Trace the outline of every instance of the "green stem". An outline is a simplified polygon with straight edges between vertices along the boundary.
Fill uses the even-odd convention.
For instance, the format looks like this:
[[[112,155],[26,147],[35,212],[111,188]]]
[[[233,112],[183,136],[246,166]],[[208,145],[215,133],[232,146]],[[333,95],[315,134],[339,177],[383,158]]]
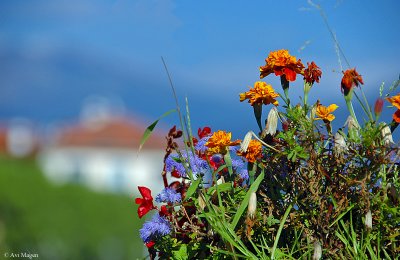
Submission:
[[[289,95],[288,90],[289,92],[289,81],[287,80],[285,75],[281,75],[280,77],[281,81],[281,85],[284,91],[285,98],[286,100],[285,102],[288,107],[290,107],[290,102]]]
[[[355,114],[353,106],[351,101],[354,89],[352,88],[348,90],[345,90],[344,96],[346,103],[346,105],[348,109],[350,114],[354,119],[359,127],[360,125]]]
[[[278,243],[280,236],[287,218],[293,206],[293,204],[291,203],[286,210],[282,219],[276,236],[272,250],[271,257],[272,260],[275,259],[275,253]]]
[[[354,109],[352,105],[352,104],[351,100],[347,100],[346,98],[346,104],[351,116],[353,117],[359,127],[360,125],[355,114]]]

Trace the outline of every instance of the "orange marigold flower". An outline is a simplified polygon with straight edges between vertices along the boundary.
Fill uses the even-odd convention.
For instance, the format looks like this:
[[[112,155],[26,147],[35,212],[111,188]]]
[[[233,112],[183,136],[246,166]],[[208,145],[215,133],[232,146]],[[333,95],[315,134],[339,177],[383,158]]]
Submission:
[[[362,77],[358,73],[354,67],[353,69],[349,69],[343,72],[343,77],[341,81],[341,85],[342,91],[348,91],[355,86],[357,86],[357,88],[360,84],[364,84]]]
[[[263,78],[274,72],[276,76],[286,75],[286,81],[296,81],[296,74],[303,74],[304,65],[302,64],[301,59],[297,60],[295,56],[291,56],[287,50],[282,49],[277,51],[270,52],[269,56],[265,59],[266,65],[260,67],[260,78]]]
[[[235,146],[240,144],[240,140],[237,140],[232,142],[231,139],[231,133],[229,132],[227,133],[226,131],[218,130],[216,133],[215,131],[211,137],[210,137],[205,145],[206,146],[208,147],[207,153],[212,154],[226,154],[228,146]]]
[[[255,104],[265,104],[267,105],[272,103],[273,105],[278,106],[278,102],[275,98],[279,97],[279,96],[272,87],[272,86],[266,83],[261,81],[257,81],[254,85],[254,88],[249,88],[251,89],[247,92],[243,93],[240,94],[240,100],[241,102],[247,99],[250,101],[248,101],[252,106]]]
[[[307,62],[307,66],[308,66],[304,71],[304,79],[307,83],[312,84],[315,82],[319,83],[319,80],[322,74],[322,72],[318,66],[312,61],[311,64]]]
[[[388,97],[386,98],[393,106],[397,108],[397,110],[393,115],[393,119],[396,123],[400,123],[400,93],[397,95],[392,97]]]
[[[262,156],[262,144],[257,140],[251,140],[247,149],[246,152],[243,152],[239,150],[237,153],[239,156],[242,156],[246,158],[248,162],[253,163]]]
[[[332,104],[327,107],[324,106],[320,104],[318,104],[316,110],[316,115],[319,117],[315,120],[321,119],[325,121],[333,121],[335,118],[336,117],[332,114],[330,114],[338,108],[339,107],[335,104]]]

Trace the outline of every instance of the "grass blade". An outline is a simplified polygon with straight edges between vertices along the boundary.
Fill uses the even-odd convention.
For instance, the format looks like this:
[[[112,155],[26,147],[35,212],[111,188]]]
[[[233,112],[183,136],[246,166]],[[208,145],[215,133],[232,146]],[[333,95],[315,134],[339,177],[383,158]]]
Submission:
[[[143,146],[148,139],[151,135],[154,129],[158,123],[161,119],[167,116],[173,112],[176,112],[176,109],[172,109],[168,111],[167,111],[148,127],[146,129],[141,139],[139,148],[138,153],[140,152]]]

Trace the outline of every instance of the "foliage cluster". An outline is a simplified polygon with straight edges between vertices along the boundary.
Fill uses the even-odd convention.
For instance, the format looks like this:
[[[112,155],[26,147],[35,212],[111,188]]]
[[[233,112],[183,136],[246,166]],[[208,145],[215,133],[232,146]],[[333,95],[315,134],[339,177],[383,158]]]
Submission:
[[[384,97],[400,110],[400,96],[383,96],[383,88],[373,110],[367,102],[361,87],[364,83],[361,75],[354,69],[344,71],[340,86],[349,111],[347,123],[334,133],[331,125],[337,105],[323,106],[318,99],[313,105],[308,104],[308,95],[315,83],[319,83],[322,72],[313,61],[306,67],[285,49],[269,53],[265,66],[260,67],[260,78],[273,74],[281,78],[283,96],[265,82],[258,81],[247,92],[240,94],[240,101],[249,101],[260,129],[258,135],[251,131],[241,140],[232,141],[230,133],[223,131],[212,132],[210,128],[199,129],[197,138],[192,135],[189,116],[180,119],[183,132],[173,127],[169,133],[162,177],[166,186],[156,197],[157,202],[164,204],[160,207],[154,206],[151,191],[145,187],[138,187],[143,197],[137,199],[140,217],[152,210],[156,211],[152,220],[146,222],[139,233],[149,249],[150,257],[182,259],[240,258],[255,259],[271,259],[284,258],[291,259],[312,258],[349,259],[353,258],[372,259],[393,259],[400,254],[400,219],[399,204],[400,200],[399,151],[391,135],[400,121],[395,112],[392,123],[378,122],[383,108]],[[290,85],[299,75],[304,77],[304,94],[301,104],[292,105],[289,96]],[[360,125],[353,107],[353,96],[360,103],[368,119]],[[272,107],[263,125],[263,107]],[[397,80],[388,91],[393,92],[399,84]],[[283,100],[283,106],[278,110],[278,96]],[[180,147],[176,139],[183,137],[184,141]]]

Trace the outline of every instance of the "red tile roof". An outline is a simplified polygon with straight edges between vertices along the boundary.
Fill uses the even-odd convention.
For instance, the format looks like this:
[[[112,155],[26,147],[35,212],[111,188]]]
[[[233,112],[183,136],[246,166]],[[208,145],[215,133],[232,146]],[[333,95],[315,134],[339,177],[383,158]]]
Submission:
[[[67,146],[90,147],[131,148],[135,149],[139,148],[140,141],[147,126],[145,126],[130,119],[122,117],[117,117],[101,121],[89,124],[90,123],[82,123],[63,129],[55,142],[57,146]],[[164,136],[168,133],[159,134],[163,131],[155,131],[145,143],[143,149],[164,149],[166,145],[166,140]]]

